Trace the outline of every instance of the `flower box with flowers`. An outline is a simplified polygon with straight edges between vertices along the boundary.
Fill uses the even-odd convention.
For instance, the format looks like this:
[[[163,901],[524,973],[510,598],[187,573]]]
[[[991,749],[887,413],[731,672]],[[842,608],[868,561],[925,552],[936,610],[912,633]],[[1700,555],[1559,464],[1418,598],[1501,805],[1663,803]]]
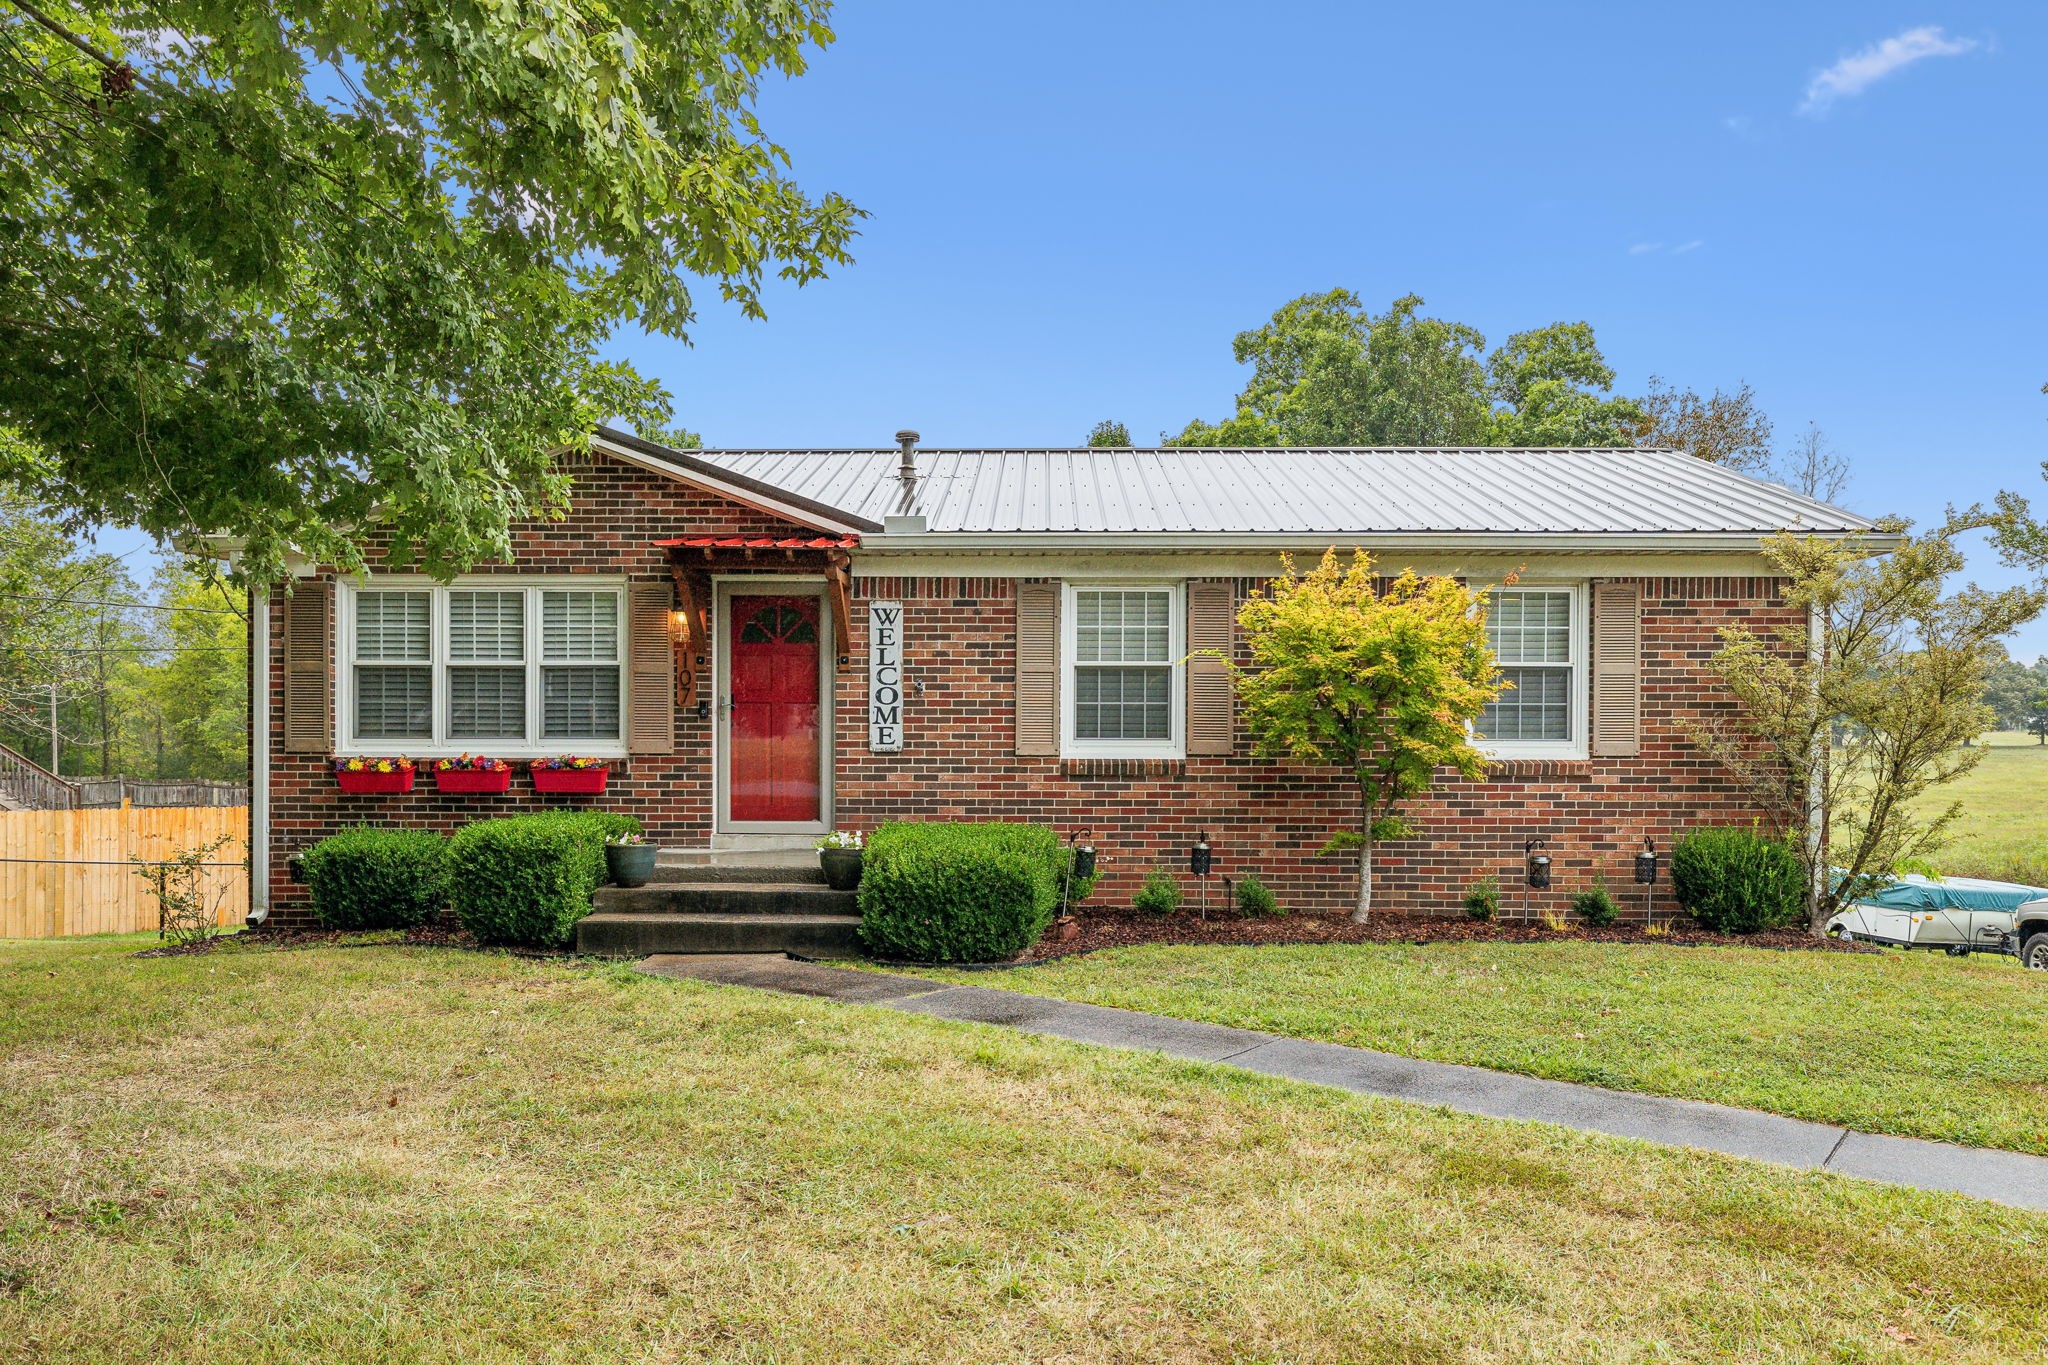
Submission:
[[[541,793],[591,795],[602,793],[607,788],[608,766],[605,760],[578,756],[561,756],[534,760],[528,766],[536,791]]]
[[[502,794],[509,790],[512,766],[504,760],[465,754],[457,758],[445,758],[435,761],[434,769],[437,791],[450,794]]]
[[[417,768],[410,758],[352,758],[335,758],[333,766],[338,785],[344,794],[402,794],[413,790]]]

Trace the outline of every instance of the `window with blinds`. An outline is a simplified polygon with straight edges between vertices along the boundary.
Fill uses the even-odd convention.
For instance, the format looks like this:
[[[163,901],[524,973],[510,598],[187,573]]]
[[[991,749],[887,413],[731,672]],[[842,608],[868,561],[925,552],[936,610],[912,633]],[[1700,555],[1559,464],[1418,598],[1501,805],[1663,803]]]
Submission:
[[[344,696],[352,714],[344,733],[359,742],[407,741],[408,751],[557,752],[571,740],[600,751],[622,742],[622,591],[617,588],[458,586],[354,590],[343,622],[350,635]]]
[[[1072,623],[1067,662],[1068,747],[1076,752],[1158,754],[1177,745],[1181,616],[1177,586],[1110,587],[1069,586],[1068,617]]]
[[[1572,746],[1581,740],[1575,721],[1582,669],[1579,594],[1575,588],[1501,588],[1491,593],[1487,625],[1487,641],[1510,688],[1484,709],[1474,726],[1475,735],[1505,750],[1519,745]]]

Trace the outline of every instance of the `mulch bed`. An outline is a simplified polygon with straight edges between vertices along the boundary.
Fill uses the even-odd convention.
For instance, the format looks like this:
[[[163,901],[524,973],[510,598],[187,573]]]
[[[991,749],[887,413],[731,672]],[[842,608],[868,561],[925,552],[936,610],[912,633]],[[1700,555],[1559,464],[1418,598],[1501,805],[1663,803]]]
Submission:
[[[1658,945],[1769,948],[1782,950],[1879,952],[1877,948],[1809,937],[1802,929],[1780,930],[1740,936],[1706,932],[1684,918],[1664,922],[1668,932],[1651,936],[1639,922],[1597,928],[1575,923],[1563,931],[1552,930],[1539,921],[1504,919],[1484,922],[1463,918],[1418,917],[1376,913],[1368,924],[1354,924],[1346,914],[1297,914],[1256,920],[1213,914],[1206,921],[1189,912],[1163,917],[1133,910],[1102,910],[1075,914],[1076,937],[1062,940],[1057,924],[1016,962],[1026,964],[1087,952],[1154,944],[1287,945],[1338,943],[1417,943],[1454,942],[1551,943],[1569,941]]]

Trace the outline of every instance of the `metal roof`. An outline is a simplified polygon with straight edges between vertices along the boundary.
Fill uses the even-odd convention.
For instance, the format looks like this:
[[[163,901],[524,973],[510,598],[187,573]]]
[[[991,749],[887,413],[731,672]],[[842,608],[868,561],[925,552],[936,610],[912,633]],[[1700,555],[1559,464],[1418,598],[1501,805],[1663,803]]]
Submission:
[[[1549,448],[1196,448],[918,449],[914,505],[904,506],[897,447],[877,449],[710,449],[688,451],[685,459],[871,523],[906,510],[924,515],[928,533],[1236,534],[1325,536],[1391,534],[1617,535],[1758,534],[1788,529],[1824,534],[1873,530],[1870,520],[1771,483],[1672,450]]]

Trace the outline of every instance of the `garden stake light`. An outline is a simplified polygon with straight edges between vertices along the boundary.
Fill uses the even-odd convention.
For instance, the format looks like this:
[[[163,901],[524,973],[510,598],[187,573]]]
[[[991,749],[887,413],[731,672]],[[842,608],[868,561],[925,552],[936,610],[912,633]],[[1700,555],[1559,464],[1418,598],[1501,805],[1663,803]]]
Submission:
[[[1198,836],[1198,840],[1189,850],[1189,864],[1191,873],[1197,878],[1201,892],[1200,918],[1206,922],[1206,889],[1212,866],[1212,851],[1208,834],[1204,832]]]
[[[1539,848],[1547,848],[1547,837],[1532,837],[1524,843],[1525,863],[1524,919],[1530,918],[1530,889],[1547,889],[1551,884],[1551,858],[1546,854],[1534,852]]]
[[[1062,918],[1071,914],[1071,883],[1077,877],[1085,880],[1094,874],[1096,863],[1096,851],[1092,843],[1082,843],[1083,838],[1092,840],[1092,828],[1084,828],[1071,835],[1069,840],[1070,856],[1068,860],[1062,891]]]
[[[1643,839],[1644,849],[1634,858],[1634,880],[1644,886],[1646,921],[1653,915],[1654,885],[1657,873],[1657,856],[1652,838],[1647,835]]]

